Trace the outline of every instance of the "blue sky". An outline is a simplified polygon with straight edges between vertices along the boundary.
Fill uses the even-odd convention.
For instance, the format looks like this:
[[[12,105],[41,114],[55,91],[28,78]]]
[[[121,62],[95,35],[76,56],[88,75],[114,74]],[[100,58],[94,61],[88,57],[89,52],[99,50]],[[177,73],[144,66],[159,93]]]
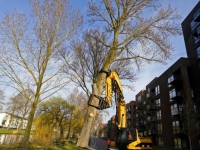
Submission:
[[[127,102],[127,103],[132,100],[135,100],[135,95],[140,91],[145,88],[145,87],[154,77],[159,76],[166,70],[177,60],[181,57],[187,57],[186,54],[185,46],[183,38],[183,36],[179,36],[177,37],[172,37],[171,40],[172,44],[175,49],[175,51],[172,56],[171,60],[167,61],[167,65],[155,64],[148,65],[144,66],[138,76],[140,78],[134,83],[133,83],[135,87],[135,91],[133,91],[126,89],[124,91],[124,95]],[[0,0],[0,20],[2,19],[5,14],[5,12],[8,12],[14,10],[15,8],[19,11],[26,14],[30,12],[30,8],[28,2],[28,0]],[[181,23],[188,14],[198,2],[200,0],[160,0],[161,3],[162,1],[163,6],[166,6],[170,4],[173,8],[177,8],[177,9],[179,13],[182,17],[179,21],[181,27]],[[89,0],[71,0],[70,4],[74,7],[73,8],[79,9],[82,13],[86,14],[87,6],[87,1]],[[110,115],[111,116],[107,117],[106,116],[105,122],[113,115],[114,115],[115,111],[113,108],[109,109]]]

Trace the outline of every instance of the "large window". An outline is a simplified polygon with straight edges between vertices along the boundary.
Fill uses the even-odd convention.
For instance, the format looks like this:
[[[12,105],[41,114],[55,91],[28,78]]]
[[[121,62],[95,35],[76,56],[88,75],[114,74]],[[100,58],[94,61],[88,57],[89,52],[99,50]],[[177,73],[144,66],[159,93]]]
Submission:
[[[157,114],[157,120],[161,120],[162,119],[161,110],[157,111],[156,116]]]
[[[181,138],[174,138],[174,147],[176,148],[180,148],[181,150]]]
[[[161,102],[159,98],[158,100],[155,100],[156,107],[157,106],[161,106]]]
[[[158,130],[158,134],[162,134],[162,124],[157,124]]]
[[[160,91],[159,85],[155,87],[155,95],[157,95],[161,92]]]
[[[172,123],[173,133],[176,134],[180,133],[180,126],[179,121],[175,121],[173,122]]]
[[[158,137],[158,144],[159,146],[163,146],[163,138],[162,137]]]

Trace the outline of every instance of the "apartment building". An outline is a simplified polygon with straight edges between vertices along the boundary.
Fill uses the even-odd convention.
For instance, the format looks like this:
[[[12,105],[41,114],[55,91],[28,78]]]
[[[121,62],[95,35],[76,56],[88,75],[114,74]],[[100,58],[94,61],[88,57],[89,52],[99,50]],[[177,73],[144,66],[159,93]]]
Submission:
[[[127,128],[135,127],[135,123],[136,109],[136,101],[130,101],[130,102],[126,104],[126,108],[127,112],[126,110],[127,119],[126,117],[127,121]]]
[[[127,128],[130,128],[135,127],[135,122],[136,122],[135,118],[136,114],[136,101],[130,101],[130,102],[126,104],[126,114]],[[117,134],[117,130],[116,119],[115,117],[117,116],[112,116],[110,120],[109,120],[107,124],[108,128],[107,133],[107,137],[114,141],[116,140]]]
[[[200,124],[198,118],[200,114],[199,110],[200,102],[200,2],[199,2],[181,24],[187,53],[187,58],[181,58],[178,60],[160,76],[155,78],[147,85],[146,84],[146,89],[140,92],[136,96],[136,127],[144,129],[146,135],[151,137],[154,146],[159,146],[164,148],[175,149],[189,149],[189,144],[190,142],[193,149],[200,149]]]

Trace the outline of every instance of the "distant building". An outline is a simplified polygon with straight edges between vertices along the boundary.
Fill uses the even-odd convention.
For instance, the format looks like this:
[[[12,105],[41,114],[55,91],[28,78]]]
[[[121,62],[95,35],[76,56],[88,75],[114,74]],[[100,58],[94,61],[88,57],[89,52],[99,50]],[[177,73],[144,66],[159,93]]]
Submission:
[[[18,129],[20,124],[21,123],[22,123],[21,128],[22,129],[26,129],[27,121],[27,119],[23,119],[22,117],[18,116],[8,113],[0,113],[0,127],[6,128],[10,127],[8,128],[14,129]]]
[[[116,136],[117,131],[117,127],[115,118],[115,114],[114,117],[113,115],[109,121],[108,120],[107,126],[108,128],[107,133],[107,137],[113,141],[117,140],[116,139],[117,134]]]
[[[99,126],[99,132],[98,136],[102,138],[107,137],[107,124],[105,124],[101,123]]]
[[[135,117],[134,117],[136,113],[136,102],[134,101],[130,101],[130,102],[126,104],[126,112],[127,128],[135,128]],[[117,127],[116,122],[115,118],[116,120],[115,116],[112,116],[110,120],[109,120],[107,125],[108,127],[107,137],[111,139],[112,140],[116,140],[117,134]]]

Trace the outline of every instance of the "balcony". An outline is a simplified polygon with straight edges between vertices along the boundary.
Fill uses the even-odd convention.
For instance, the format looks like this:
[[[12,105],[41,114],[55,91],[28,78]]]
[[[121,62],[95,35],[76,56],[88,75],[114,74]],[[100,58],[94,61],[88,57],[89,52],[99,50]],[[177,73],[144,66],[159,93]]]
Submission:
[[[151,115],[152,113],[152,111],[148,110],[146,112],[147,115]]]
[[[148,130],[148,135],[155,135],[156,133],[154,129],[150,129],[152,130]]]
[[[171,110],[171,115],[174,116],[178,116],[182,114],[182,107],[179,106],[179,107],[172,109]]]
[[[179,126],[175,127],[173,127],[173,134],[181,134],[181,131]]]
[[[160,129],[158,129],[158,134],[162,134],[162,130]]]
[[[131,120],[131,115],[128,115],[127,118],[129,120]]]
[[[148,118],[147,116],[147,124],[150,124],[155,123],[157,119],[155,119],[157,118],[153,116],[149,116]]]
[[[136,122],[136,126],[141,128],[142,126],[143,128],[144,124],[143,120],[138,120],[140,121]]]
[[[177,91],[174,89],[172,89],[169,94],[170,99],[175,100],[181,101],[180,100],[182,99],[182,95],[181,91]]]
[[[141,103],[137,103],[136,106],[136,110],[141,110],[142,108],[142,104]]]
[[[180,75],[172,75],[172,76],[168,78],[168,83],[175,86],[182,85],[182,76]]]
[[[200,9],[197,10],[197,11],[193,16],[194,21],[196,22],[200,22]]]
[[[149,93],[147,93],[146,98],[149,99],[153,98],[155,95],[155,93],[151,92]]]
[[[129,108],[131,107],[127,108],[127,112],[131,112],[131,108]]]
[[[155,110],[156,109],[156,105],[154,104],[150,104],[148,105],[147,106],[147,110]]]

